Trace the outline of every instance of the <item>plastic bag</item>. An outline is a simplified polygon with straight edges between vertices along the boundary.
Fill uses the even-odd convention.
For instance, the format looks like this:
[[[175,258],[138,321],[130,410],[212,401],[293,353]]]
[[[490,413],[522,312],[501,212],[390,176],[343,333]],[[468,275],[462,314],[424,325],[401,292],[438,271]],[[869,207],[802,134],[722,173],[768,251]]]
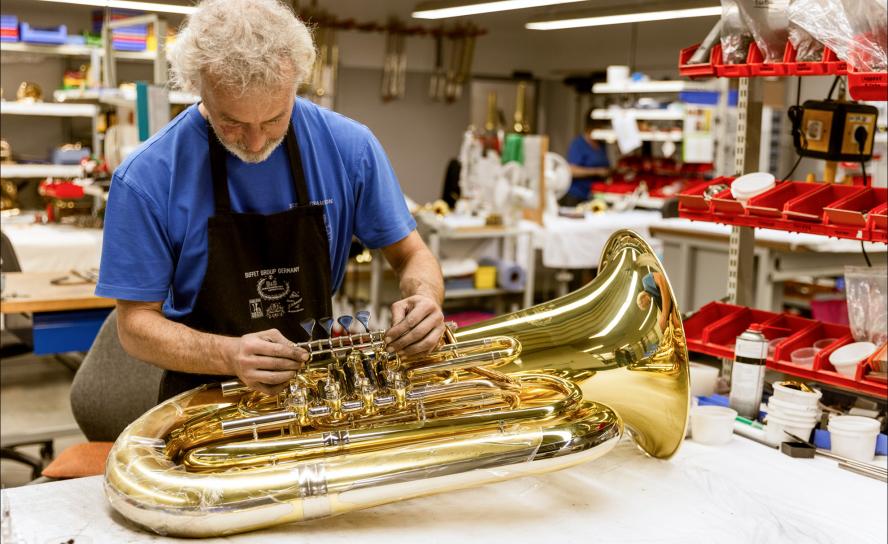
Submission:
[[[796,0],[787,8],[790,21],[803,29],[820,42],[834,51],[839,58],[846,61],[857,71],[885,71],[888,67],[888,11],[885,0]]]
[[[721,39],[723,63],[728,64],[745,64],[747,59],[749,47],[753,40],[752,35],[746,25],[740,13],[737,0],[721,0],[722,8],[722,19]]]
[[[878,345],[885,342],[888,337],[888,267],[883,266],[873,267],[863,267],[845,266],[846,293],[850,327],[853,336],[856,341],[868,341]]]
[[[787,12],[789,0],[737,0],[740,13],[747,27],[753,36],[756,43],[762,54],[764,62],[769,63],[782,61],[785,48],[788,37],[788,28],[789,22]]]
[[[796,51],[796,62],[820,62],[823,58],[824,48],[823,44],[818,41],[813,37],[803,28],[790,19],[788,29],[789,39]],[[799,0],[791,0],[790,4],[797,2]]]

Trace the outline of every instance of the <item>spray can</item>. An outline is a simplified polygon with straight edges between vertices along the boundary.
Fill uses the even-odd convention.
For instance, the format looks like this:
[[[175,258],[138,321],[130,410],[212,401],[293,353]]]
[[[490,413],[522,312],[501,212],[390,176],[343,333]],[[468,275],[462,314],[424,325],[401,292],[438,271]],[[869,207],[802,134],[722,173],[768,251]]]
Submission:
[[[764,335],[760,324],[753,324],[744,332],[738,336],[735,345],[735,355],[732,367],[729,406],[737,411],[738,415],[754,420],[758,417],[762,397],[768,347],[768,342]]]

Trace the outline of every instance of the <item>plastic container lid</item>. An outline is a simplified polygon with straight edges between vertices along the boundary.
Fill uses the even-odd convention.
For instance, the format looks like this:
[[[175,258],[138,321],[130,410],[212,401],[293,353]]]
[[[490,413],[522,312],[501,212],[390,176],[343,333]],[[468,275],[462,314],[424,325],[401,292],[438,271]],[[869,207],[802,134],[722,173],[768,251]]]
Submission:
[[[776,179],[774,175],[766,172],[755,172],[738,177],[731,185],[731,192],[735,199],[740,200],[746,200],[763,193],[769,190],[775,186]]]
[[[881,425],[879,421],[875,419],[861,416],[834,416],[829,420],[828,429],[831,432],[837,431],[839,432],[861,434],[878,434]]]
[[[876,345],[870,342],[856,342],[840,347],[831,353],[829,359],[830,363],[837,367],[851,365],[856,365],[874,353],[876,349]]]

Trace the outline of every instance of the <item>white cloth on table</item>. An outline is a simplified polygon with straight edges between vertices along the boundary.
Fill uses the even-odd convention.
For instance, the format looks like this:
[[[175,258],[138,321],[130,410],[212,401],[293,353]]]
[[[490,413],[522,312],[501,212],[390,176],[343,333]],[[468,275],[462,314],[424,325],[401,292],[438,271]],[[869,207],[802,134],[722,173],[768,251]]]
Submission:
[[[650,225],[661,222],[662,218],[660,211],[631,211],[627,212],[606,212],[598,214],[587,214],[583,220],[563,217],[546,217],[544,227],[538,229],[535,236],[535,246],[541,250],[543,265],[548,268],[561,269],[571,269],[594,268],[598,266],[602,251],[609,237],[615,232],[622,229],[632,229],[649,243],[657,254],[661,254],[662,244],[652,238],[649,232]]]
[[[208,540],[214,544],[300,542],[322,544],[360,541],[366,544],[432,543],[457,541],[468,544],[550,542],[556,534],[564,542],[661,543],[717,542],[726,544],[757,542],[885,543],[888,535],[885,517],[888,499],[883,482],[838,469],[835,462],[825,458],[793,459],[773,449],[734,435],[729,444],[711,447],[688,440],[670,461],[648,458],[626,439],[602,458],[564,470],[399,502],[331,518]],[[132,526],[108,507],[99,476],[7,489],[4,493],[10,505],[12,528],[29,543],[76,541],[97,544],[129,542],[173,543],[183,541],[150,534]],[[824,502],[826,497],[847,498]]]
[[[22,223],[8,221],[4,218],[3,231],[9,238],[23,272],[66,272],[73,269],[82,270],[99,267],[101,253],[103,233],[102,229],[82,228],[67,225]]]

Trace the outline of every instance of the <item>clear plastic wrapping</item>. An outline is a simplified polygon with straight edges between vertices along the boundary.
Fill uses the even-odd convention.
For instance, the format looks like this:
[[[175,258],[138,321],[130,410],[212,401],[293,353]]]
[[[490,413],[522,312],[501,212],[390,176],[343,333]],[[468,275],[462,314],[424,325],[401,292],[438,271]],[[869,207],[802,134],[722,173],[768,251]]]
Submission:
[[[839,58],[846,61],[857,71],[885,71],[888,67],[888,26],[886,4],[885,0],[796,0],[788,7],[788,16],[793,25],[800,27],[814,38],[834,51]]]
[[[788,29],[789,39],[796,51],[796,62],[817,62],[822,60],[824,51],[824,46],[812,36],[806,30],[790,19]],[[791,0],[790,5],[799,1],[800,0]]]
[[[743,20],[753,37],[766,63],[781,62],[787,41],[789,21],[787,11],[789,0],[737,0],[739,11]]]
[[[742,64],[746,63],[749,47],[752,42],[753,38],[740,13],[738,0],[721,0],[722,8],[722,20],[721,39],[723,63],[728,64]]]
[[[888,267],[883,266],[871,267],[863,267],[845,266],[846,293],[850,327],[854,338],[858,341],[869,341],[878,345],[885,342],[888,337]]]

